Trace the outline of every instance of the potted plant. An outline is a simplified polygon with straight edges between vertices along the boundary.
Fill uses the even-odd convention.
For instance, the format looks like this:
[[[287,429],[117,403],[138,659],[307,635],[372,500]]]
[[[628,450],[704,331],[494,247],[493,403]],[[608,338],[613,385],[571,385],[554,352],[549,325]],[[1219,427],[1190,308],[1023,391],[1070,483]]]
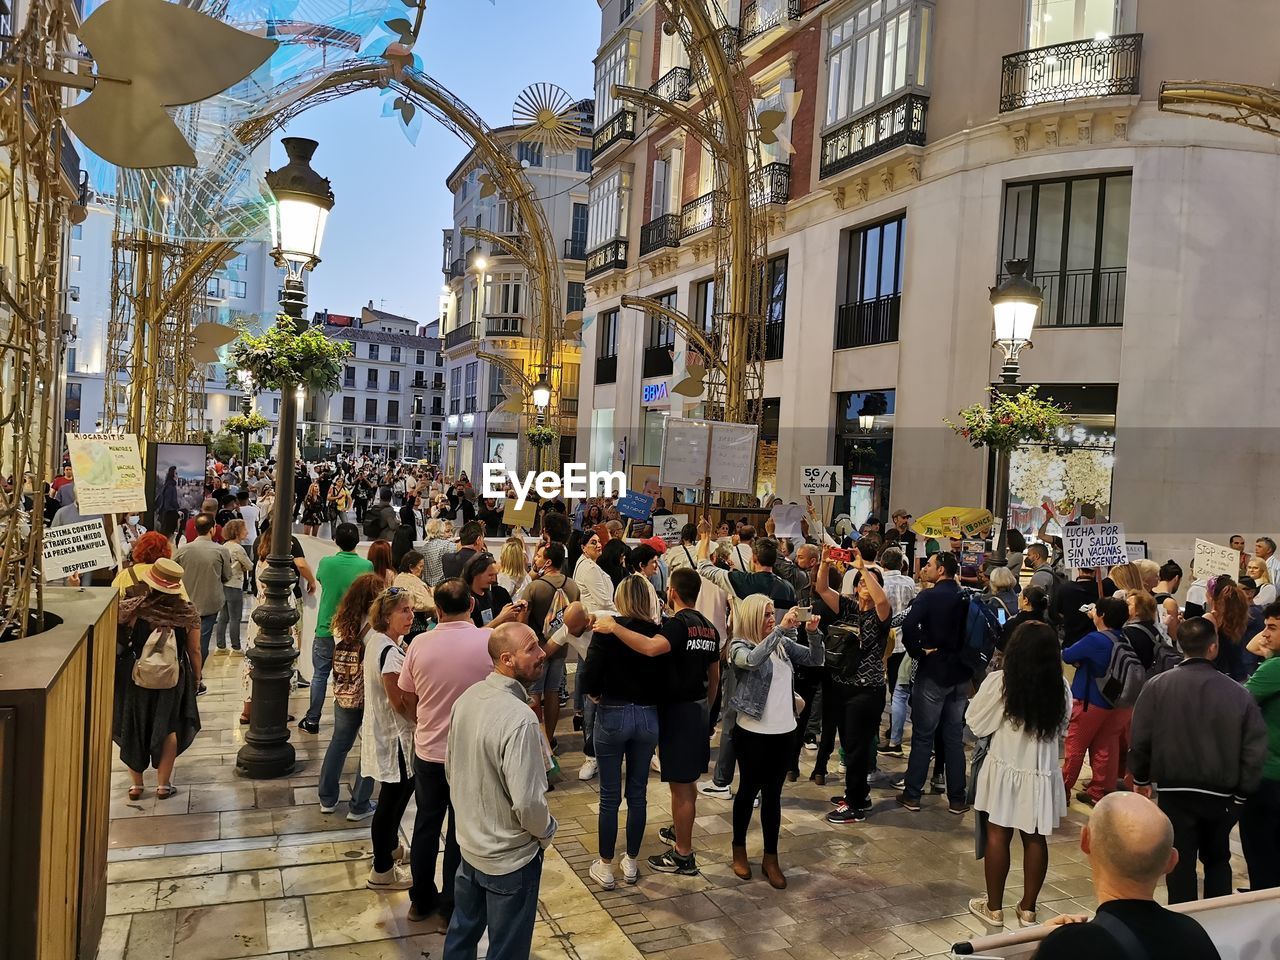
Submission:
[[[223,427],[228,431],[240,435],[252,435],[267,429],[270,425],[269,421],[258,412],[253,411],[246,415],[235,415],[227,419]]]
[[[541,448],[550,446],[556,442],[558,438],[557,432],[549,426],[538,424],[529,428],[526,434],[528,441],[536,448]]]
[[[1006,454],[1021,445],[1031,443],[1047,443],[1054,439],[1059,428],[1066,422],[1065,408],[1037,397],[1037,387],[1033,385],[1020,392],[1011,394],[995,388],[990,389],[990,401],[988,405],[974,404],[960,411],[961,424],[945,419],[946,424],[975,448],[987,447]]]
[[[292,320],[286,317],[284,323],[278,323],[255,335],[244,325],[240,324],[240,334],[228,350],[232,372],[245,371],[259,389],[289,391],[301,386],[314,393],[334,393],[340,385],[345,360],[351,353],[351,344],[331,339],[318,327],[310,327],[300,332],[295,327]]]

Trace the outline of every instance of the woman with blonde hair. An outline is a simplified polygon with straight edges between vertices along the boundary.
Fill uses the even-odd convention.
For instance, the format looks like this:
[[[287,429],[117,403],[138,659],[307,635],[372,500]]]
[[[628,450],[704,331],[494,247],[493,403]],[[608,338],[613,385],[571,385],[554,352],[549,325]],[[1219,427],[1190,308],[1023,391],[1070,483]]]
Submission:
[[[1109,576],[1118,591],[1124,591],[1125,596],[1132,592],[1145,590],[1142,574],[1138,567],[1133,562],[1112,567]]]
[[[425,541],[420,550],[425,563],[423,578],[428,587],[435,588],[444,578],[442,559],[446,554],[454,552],[454,546],[448,537],[446,530],[446,521],[438,518],[432,518],[426,522],[424,529]]]
[[[612,890],[616,883],[614,872],[619,810],[623,791],[623,761],[626,766],[625,792],[627,801],[626,848],[621,864],[623,879],[633,885],[639,877],[638,859],[647,821],[647,785],[650,762],[658,742],[657,704],[667,683],[667,665],[658,657],[649,657],[633,650],[612,634],[612,618],[601,616],[593,633],[581,674],[583,692],[597,703],[592,736],[599,776],[598,859],[591,864],[589,874],[603,889]],[[643,576],[632,575],[622,579],[615,592],[616,624],[649,638],[660,633],[660,617],[651,584]]]
[[[327,520],[327,510],[325,501],[321,496],[318,482],[312,482],[303,500],[301,521],[304,535],[317,536],[319,529]]]
[[[1258,592],[1254,602],[1257,606],[1264,607],[1276,601],[1277,595],[1277,589],[1270,576],[1266,561],[1255,556],[1249,558],[1246,569],[1247,575],[1253,578],[1258,588]]]
[[[777,846],[781,820],[780,802],[783,783],[791,764],[796,724],[793,663],[820,668],[826,659],[815,616],[809,620],[809,646],[796,642],[798,619],[792,607],[778,623],[772,599],[762,594],[752,594],[739,603],[735,613],[734,634],[728,656],[737,681],[728,706],[738,713],[732,735],[741,778],[733,804],[732,827],[733,872],[743,881],[752,878],[746,851],[746,832],[751,820],[756,796],[760,796],[763,854],[761,869],[771,886],[781,890],[787,885],[778,861]]]
[[[513,598],[517,598],[529,582],[528,563],[523,538],[513,535],[506,540],[499,556],[498,563],[499,569],[498,582]]]

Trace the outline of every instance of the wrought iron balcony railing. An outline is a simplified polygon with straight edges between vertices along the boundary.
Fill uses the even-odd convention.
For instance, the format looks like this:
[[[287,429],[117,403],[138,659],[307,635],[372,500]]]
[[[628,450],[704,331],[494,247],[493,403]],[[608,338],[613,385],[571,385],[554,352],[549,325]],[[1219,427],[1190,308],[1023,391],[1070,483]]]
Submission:
[[[599,357],[596,359],[595,376],[595,383],[598,384],[616,383],[617,365],[617,354],[607,357]]]
[[[451,349],[476,338],[475,337],[477,324],[474,321],[469,323],[462,325],[445,334],[445,349]]]
[[[561,416],[576,416],[578,412],[579,402],[579,398],[575,396],[573,397],[561,397],[559,403]]]
[[[649,92],[653,95],[672,102],[689,100],[692,77],[690,69],[686,67],[675,67],[668,71],[651,86]]]
[[[788,0],[788,14],[791,19],[795,20],[799,20],[809,13],[824,5],[829,0]]]
[[[466,260],[463,258],[459,258],[452,261],[448,270],[448,275],[450,279],[460,278],[464,275],[466,268]]]
[[[624,109],[619,111],[606,121],[593,133],[592,142],[593,159],[599,156],[616,143],[622,140],[634,140],[636,135],[636,114],[634,110]]]
[[[859,347],[896,341],[898,338],[901,294],[893,294],[868,301],[843,304],[837,309],[836,349]]]
[[[497,336],[518,337],[523,336],[524,317],[521,315],[505,314],[503,315],[494,315],[486,317],[486,336]]]
[[[780,360],[783,355],[783,348],[785,323],[781,321],[774,321],[765,323],[765,361]]]
[[[563,259],[568,260],[576,260],[580,261],[586,259],[585,239],[577,240],[569,238],[564,241],[563,250]]]
[[[614,239],[586,254],[585,277],[590,278],[611,269],[626,267],[627,259],[628,241],[621,239]]]
[[[648,378],[671,375],[673,368],[673,362],[671,354],[672,346],[645,347],[642,364],[642,377]]]
[[[658,249],[678,247],[681,239],[681,214],[668,212],[641,226],[639,255],[644,256]]]
[[[1133,96],[1139,94],[1139,82],[1142,34],[1131,34],[1094,39],[1073,41],[1003,56],[999,110],[1005,112],[1045,103],[1060,102],[1083,98],[1114,96]]]
[[[908,93],[861,116],[822,136],[820,178],[825,178],[860,164],[874,157],[904,144],[924,145],[928,97],[913,93]]]
[[[750,198],[752,206],[756,207],[771,204],[784,204],[789,201],[791,164],[784,162],[774,162],[761,167],[752,172],[750,180]]]
[[[684,204],[681,213],[681,234],[682,238],[691,236],[714,225],[723,225],[726,221],[725,198],[722,192],[712,191]]]
[[[1039,327],[1085,327],[1122,325],[1127,281],[1127,267],[1061,271],[1056,269],[1027,275],[1043,292],[1044,302],[1036,322]],[[997,284],[1007,278],[1002,275],[997,278]]]
[[[784,0],[754,0],[743,7],[739,22],[740,44],[744,46],[782,24],[786,17]]]

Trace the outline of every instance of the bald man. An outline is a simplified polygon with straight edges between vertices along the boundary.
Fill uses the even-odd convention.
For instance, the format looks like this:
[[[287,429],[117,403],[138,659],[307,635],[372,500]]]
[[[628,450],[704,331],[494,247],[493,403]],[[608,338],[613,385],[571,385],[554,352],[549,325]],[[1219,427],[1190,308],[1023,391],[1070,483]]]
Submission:
[[[486,930],[489,936],[488,956],[497,960],[529,957],[536,913],[544,848],[549,844],[558,826],[547,805],[546,761],[539,722],[526,700],[526,690],[542,673],[546,655],[531,627],[510,621],[493,630],[487,642],[494,672],[462,694],[454,705],[448,739],[446,771],[452,790],[462,859],[454,886],[455,903],[443,950],[445,960],[470,960]]]
[[[1150,958],[1176,957],[1180,960],[1220,960],[1220,954],[1202,927],[1192,918],[1167,909],[1154,901],[1156,885],[1178,862],[1171,822],[1155,803],[1135,793],[1118,792],[1107,795],[1096,805],[1081,835],[1081,848],[1090,861],[1095,896],[1099,904],[1095,918],[1087,923],[1085,917],[1063,916],[1049,922],[1060,927],[1045,938],[1035,956],[1037,960],[1133,960],[1145,954]]]

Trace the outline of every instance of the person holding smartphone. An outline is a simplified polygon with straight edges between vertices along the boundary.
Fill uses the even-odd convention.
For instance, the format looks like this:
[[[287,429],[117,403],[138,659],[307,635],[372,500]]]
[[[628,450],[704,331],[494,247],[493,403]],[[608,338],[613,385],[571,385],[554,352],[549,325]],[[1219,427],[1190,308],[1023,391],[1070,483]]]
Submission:
[[[476,626],[495,628],[506,622],[517,621],[524,622],[527,602],[522,600],[513,602],[511,596],[498,582],[498,564],[492,553],[484,552],[473,555],[464,566],[461,578],[470,586],[473,596],[472,620]]]

